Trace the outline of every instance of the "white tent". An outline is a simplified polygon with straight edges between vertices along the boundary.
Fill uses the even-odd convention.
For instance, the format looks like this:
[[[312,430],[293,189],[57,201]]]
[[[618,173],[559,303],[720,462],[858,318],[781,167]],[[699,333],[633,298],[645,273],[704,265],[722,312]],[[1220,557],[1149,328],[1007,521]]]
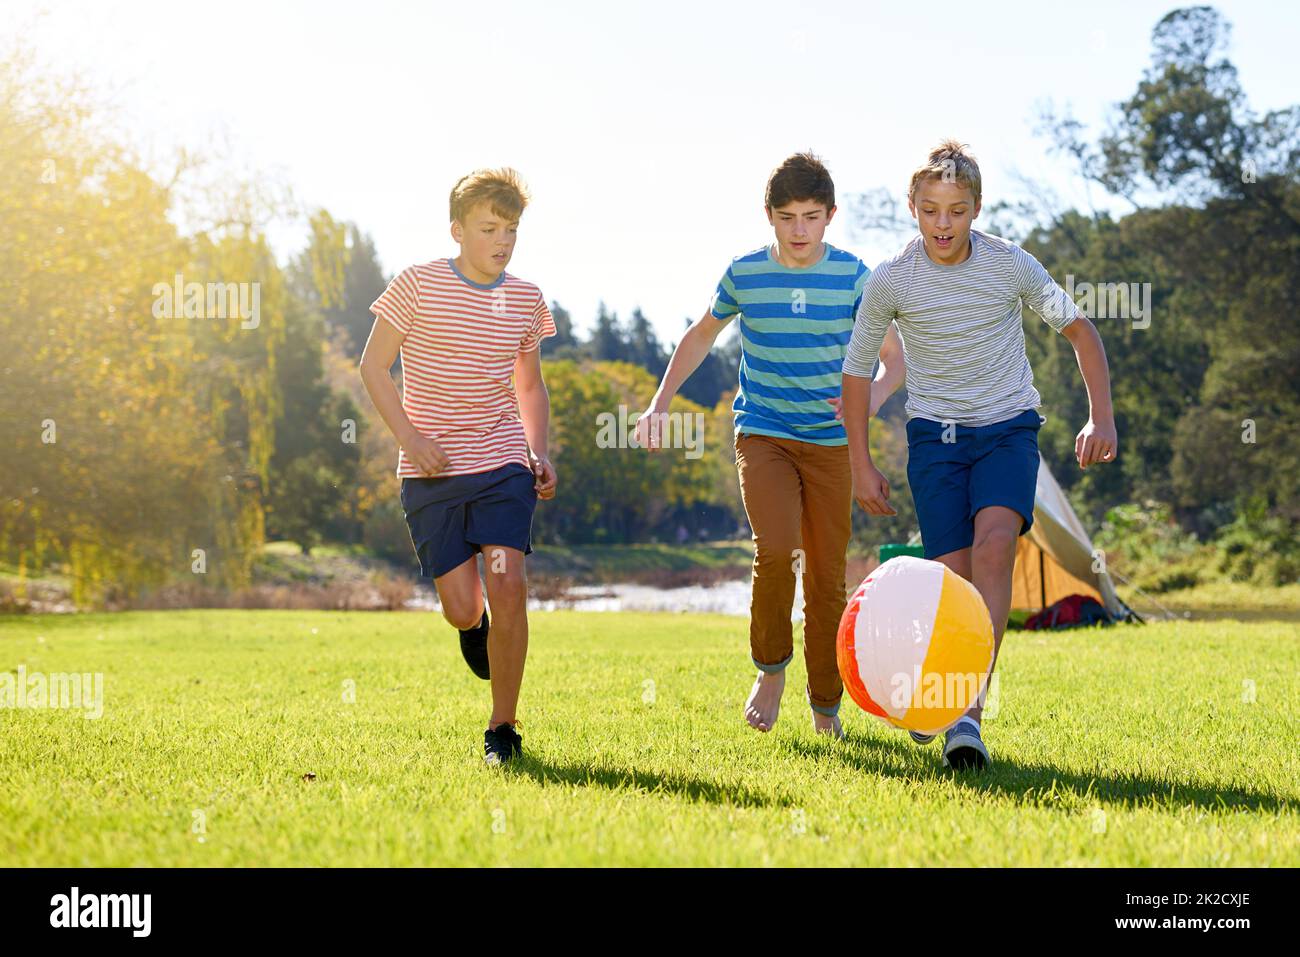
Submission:
[[[1093,557],[1093,543],[1040,454],[1033,525],[1029,533],[1019,539],[1013,576],[1012,607],[1018,609],[1041,609],[1070,594],[1082,594],[1097,598],[1114,617],[1123,618],[1130,612],[1117,595],[1113,582],[1099,556]]]

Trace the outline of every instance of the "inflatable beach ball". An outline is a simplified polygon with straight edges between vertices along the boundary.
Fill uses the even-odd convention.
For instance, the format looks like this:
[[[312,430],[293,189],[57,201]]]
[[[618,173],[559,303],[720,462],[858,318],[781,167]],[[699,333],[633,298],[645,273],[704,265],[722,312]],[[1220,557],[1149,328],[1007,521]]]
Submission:
[[[859,707],[892,725],[924,733],[937,733],[948,728],[977,702],[985,687],[993,663],[994,643],[990,612],[975,586],[939,562],[900,555],[880,565],[860,585],[849,600],[839,626],[836,658],[846,690]]]

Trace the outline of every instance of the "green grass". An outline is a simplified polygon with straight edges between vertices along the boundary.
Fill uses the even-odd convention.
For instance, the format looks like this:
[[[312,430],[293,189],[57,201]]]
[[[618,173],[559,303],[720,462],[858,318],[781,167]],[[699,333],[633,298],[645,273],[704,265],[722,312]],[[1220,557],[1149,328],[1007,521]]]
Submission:
[[[1048,635],[1012,634],[1000,664],[999,714],[985,724],[997,765],[983,776],[941,772],[938,745],[919,748],[846,702],[847,741],[836,743],[811,734],[798,655],[779,724],[768,736],[748,730],[739,713],[750,679],[744,618],[535,613],[522,719],[527,757],[511,769],[487,769],[479,759],[488,691],[462,664],[451,629],[429,614],[272,611],[195,611],[0,618],[0,670],[104,672],[104,714],[96,721],[69,710],[0,710],[0,859],[11,865],[833,865],[1300,865],[1298,722],[1300,648],[1294,624],[1189,621]],[[355,704],[342,700],[348,680],[355,683]]]

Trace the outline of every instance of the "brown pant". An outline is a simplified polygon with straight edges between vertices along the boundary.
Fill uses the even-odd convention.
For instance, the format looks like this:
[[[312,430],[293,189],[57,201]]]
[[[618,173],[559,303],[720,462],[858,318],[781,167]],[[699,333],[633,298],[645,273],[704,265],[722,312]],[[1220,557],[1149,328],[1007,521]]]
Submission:
[[[791,618],[796,572],[802,572],[804,591],[804,650],[808,679],[807,697],[815,710],[827,715],[837,714],[843,688],[836,661],[836,633],[846,603],[845,582],[846,549],[850,538],[852,485],[847,446],[830,446],[756,434],[739,434],[734,441],[743,502],[756,546],[753,567],[750,636],[752,661],[769,674],[783,670],[794,656]]]

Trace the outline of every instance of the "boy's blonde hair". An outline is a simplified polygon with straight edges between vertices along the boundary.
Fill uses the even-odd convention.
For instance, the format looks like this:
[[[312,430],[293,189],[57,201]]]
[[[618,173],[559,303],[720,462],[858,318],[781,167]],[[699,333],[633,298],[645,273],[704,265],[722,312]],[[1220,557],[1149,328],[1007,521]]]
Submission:
[[[980,170],[976,159],[968,150],[968,146],[953,139],[946,139],[931,151],[925,164],[917,168],[911,176],[908,195],[910,201],[914,201],[917,189],[924,180],[941,179],[971,190],[975,204],[980,204],[982,191]]]
[[[463,222],[470,210],[479,204],[486,204],[493,213],[509,221],[518,221],[530,198],[526,185],[517,171],[508,167],[496,169],[480,169],[464,176],[455,184],[450,195],[450,220]]]

